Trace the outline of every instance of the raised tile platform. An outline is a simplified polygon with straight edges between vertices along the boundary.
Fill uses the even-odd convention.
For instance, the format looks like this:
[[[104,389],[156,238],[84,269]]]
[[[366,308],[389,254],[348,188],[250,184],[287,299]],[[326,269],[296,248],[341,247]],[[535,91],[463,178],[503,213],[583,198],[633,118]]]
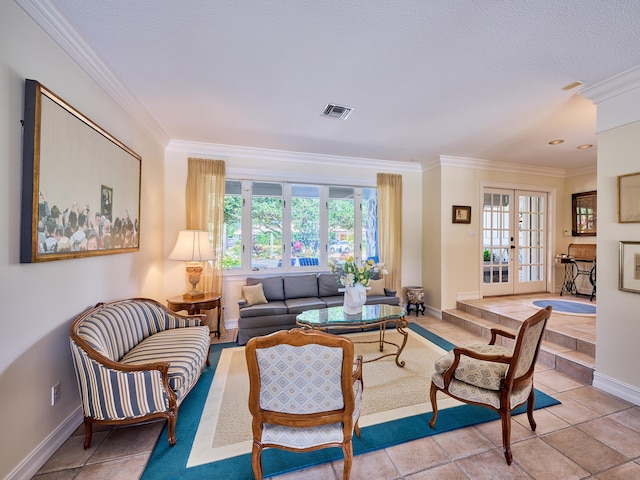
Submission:
[[[541,363],[585,383],[591,384],[595,367],[595,317],[552,313],[546,328],[538,360]],[[458,301],[456,309],[442,311],[442,319],[464,330],[469,333],[488,340],[491,336],[490,329],[498,325],[502,328],[515,332],[522,322],[539,308],[530,303],[536,299],[559,299],[584,301],[580,298],[543,294],[497,297],[488,297],[481,300]],[[584,303],[596,304],[587,300]]]

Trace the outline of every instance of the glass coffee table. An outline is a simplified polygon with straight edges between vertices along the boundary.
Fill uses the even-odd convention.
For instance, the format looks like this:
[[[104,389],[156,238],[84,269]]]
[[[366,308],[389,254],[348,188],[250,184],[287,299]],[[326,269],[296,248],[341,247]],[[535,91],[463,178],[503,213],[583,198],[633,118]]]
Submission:
[[[378,343],[380,352],[384,352],[384,344],[396,346],[396,352],[387,353],[365,361],[365,363],[375,361],[388,356],[395,356],[395,362],[400,367],[404,366],[406,362],[398,360],[407,342],[408,334],[406,330],[408,323],[405,318],[405,312],[403,307],[381,304],[378,305],[364,305],[361,314],[351,315],[345,314],[342,306],[316,310],[308,310],[297,315],[296,324],[305,328],[327,331],[334,329],[365,329],[379,327],[379,340],[367,342],[353,342],[357,343]],[[384,339],[387,324],[394,321],[396,329],[402,336],[402,344],[397,344]]]

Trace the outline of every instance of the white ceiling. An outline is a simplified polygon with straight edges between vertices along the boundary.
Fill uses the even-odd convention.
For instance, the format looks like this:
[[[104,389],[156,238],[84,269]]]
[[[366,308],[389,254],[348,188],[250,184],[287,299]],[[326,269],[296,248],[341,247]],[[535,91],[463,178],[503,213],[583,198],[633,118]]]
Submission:
[[[46,5],[46,10],[67,33],[101,61],[102,75],[128,92],[161,127],[170,139],[333,155],[426,163],[445,155],[577,170],[596,166],[596,149],[578,150],[577,145],[595,144],[596,107],[577,92],[640,65],[640,6],[636,0],[315,0],[193,0],[189,1],[149,0],[16,0],[21,4]],[[356,108],[347,121],[324,118],[320,115],[327,103],[336,103]],[[579,79],[584,86],[567,91],[562,88]],[[559,138],[566,142],[550,147],[548,141]]]

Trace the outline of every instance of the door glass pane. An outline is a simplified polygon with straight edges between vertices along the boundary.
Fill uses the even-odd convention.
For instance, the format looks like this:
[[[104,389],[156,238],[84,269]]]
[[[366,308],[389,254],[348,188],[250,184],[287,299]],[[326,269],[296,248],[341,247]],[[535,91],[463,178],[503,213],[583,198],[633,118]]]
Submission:
[[[224,269],[238,269],[242,267],[241,261],[242,257],[242,240],[241,236],[242,212],[241,182],[234,180],[226,180],[225,185],[224,216],[224,235],[222,264]]]
[[[291,214],[291,261],[293,266],[318,266],[319,237],[320,187],[311,185],[292,185]]]
[[[282,185],[277,183],[255,182],[252,184],[251,219],[252,236],[251,243],[251,269],[275,268],[282,264],[282,232],[283,210]]]
[[[365,261],[371,257],[376,261],[380,261],[378,248],[378,200],[376,188],[362,188],[362,260]]]
[[[511,240],[510,227],[510,209],[509,194],[484,193],[483,217],[483,283],[509,283],[509,253]]]
[[[545,198],[541,196],[519,196],[519,220],[518,243],[519,248],[518,263],[519,267],[518,270],[519,282],[538,282],[544,280],[544,232],[543,227],[545,223],[544,208],[544,202]]]
[[[354,189],[350,187],[329,187],[328,212],[328,252],[329,260],[338,263],[353,255],[354,249]]]

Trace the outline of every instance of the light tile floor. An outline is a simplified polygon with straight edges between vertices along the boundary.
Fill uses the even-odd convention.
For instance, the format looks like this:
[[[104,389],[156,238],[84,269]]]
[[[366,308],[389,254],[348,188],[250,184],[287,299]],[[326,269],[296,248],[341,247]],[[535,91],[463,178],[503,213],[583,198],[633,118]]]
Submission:
[[[354,457],[351,479],[356,480],[404,479],[408,480],[445,479],[449,480],[464,479],[636,479],[640,478],[640,407],[634,405],[543,366],[538,366],[535,379],[537,388],[557,398],[563,404],[536,411],[537,432],[531,432],[525,415],[514,416],[512,423],[512,448],[514,459],[512,466],[507,466],[502,452],[500,423],[496,421],[441,434]],[[95,433],[92,448],[85,452],[82,447],[83,433],[80,429],[64,443],[33,479],[40,480],[130,480],[139,478],[163,426],[164,422],[152,422],[148,424],[107,429]],[[436,318],[411,316],[409,320],[414,321],[455,344],[465,344],[479,339]],[[275,477],[274,480],[337,480],[342,478],[342,461],[331,463]],[[229,332],[228,342],[236,333]]]

